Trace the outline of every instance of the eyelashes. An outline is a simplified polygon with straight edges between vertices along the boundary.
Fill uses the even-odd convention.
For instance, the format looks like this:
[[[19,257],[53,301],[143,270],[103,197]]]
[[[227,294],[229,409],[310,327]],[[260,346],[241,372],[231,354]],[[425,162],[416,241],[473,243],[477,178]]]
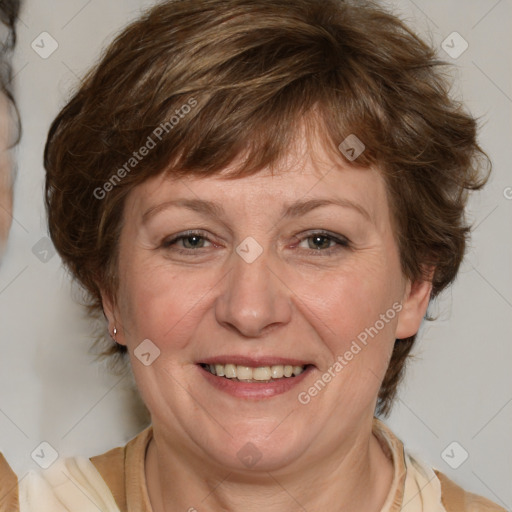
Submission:
[[[199,249],[204,248],[204,242],[211,243],[205,235],[200,232],[191,231],[183,234],[178,235],[170,240],[164,240],[162,243],[162,247],[168,249],[174,246],[180,242],[184,242],[190,245],[190,247],[182,247],[185,249],[194,251]]]
[[[328,256],[351,247],[350,241],[342,235],[336,234],[322,230],[312,230],[295,236],[291,245],[293,250],[297,250],[303,253],[311,254],[317,256]],[[162,240],[161,248],[167,251],[185,255],[197,256],[211,250],[223,246],[210,238],[208,233],[200,230],[190,230]]]
[[[316,254],[321,253],[327,253],[329,254],[339,249],[348,248],[350,244],[347,238],[339,235],[335,235],[329,232],[323,231],[317,231],[307,234],[303,234],[302,237],[298,237],[299,242],[299,246],[305,243],[306,247],[301,247],[311,251]]]

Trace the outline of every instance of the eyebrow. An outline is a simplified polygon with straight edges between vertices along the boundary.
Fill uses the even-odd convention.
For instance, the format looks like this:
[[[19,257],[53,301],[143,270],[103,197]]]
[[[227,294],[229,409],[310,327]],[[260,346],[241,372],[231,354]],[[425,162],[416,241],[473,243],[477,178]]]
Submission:
[[[349,208],[355,210],[369,221],[373,223],[372,218],[368,211],[359,204],[347,199],[339,198],[333,199],[314,199],[303,201],[300,200],[289,205],[284,208],[283,215],[286,218],[296,217],[301,216],[317,208],[325,206],[336,205],[345,208]]]
[[[178,199],[164,202],[147,210],[143,215],[142,220],[143,224],[146,222],[152,217],[161,211],[173,207],[181,207],[197,212],[206,216],[217,217],[217,218],[221,217],[225,210],[219,205],[213,202],[197,199]]]
[[[320,199],[300,200],[284,206],[282,213],[283,218],[291,218],[301,216],[317,208],[327,206],[334,205],[355,210],[367,220],[373,222],[371,215],[360,205],[347,199],[338,198],[334,199]],[[209,201],[197,199],[178,199],[164,202],[147,210],[143,215],[142,221],[145,223],[152,217],[161,211],[173,207],[178,207],[185,208],[210,217],[219,218],[223,216],[224,212],[223,207],[219,204]]]

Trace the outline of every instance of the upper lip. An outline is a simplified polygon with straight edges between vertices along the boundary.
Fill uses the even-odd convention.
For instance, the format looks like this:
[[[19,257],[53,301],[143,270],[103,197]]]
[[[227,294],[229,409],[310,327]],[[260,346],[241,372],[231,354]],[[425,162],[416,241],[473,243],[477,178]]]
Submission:
[[[216,365],[214,364],[234,364],[242,366],[255,367],[259,367],[280,365],[303,366],[313,364],[307,361],[275,356],[270,356],[254,357],[238,355],[222,355],[203,359],[199,363]]]

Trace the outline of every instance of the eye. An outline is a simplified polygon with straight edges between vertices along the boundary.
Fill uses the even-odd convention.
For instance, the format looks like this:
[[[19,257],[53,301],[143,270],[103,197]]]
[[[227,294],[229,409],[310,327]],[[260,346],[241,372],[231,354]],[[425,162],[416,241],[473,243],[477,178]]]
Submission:
[[[195,249],[204,247],[206,242],[205,238],[199,235],[188,235],[190,236],[182,237],[179,239],[182,243],[184,248],[189,249]]]
[[[306,234],[299,238],[298,247],[318,253],[330,253],[345,248],[349,247],[349,242],[345,237],[326,232],[314,232],[312,233]]]
[[[304,240],[307,244],[309,249],[318,250],[327,249],[331,247],[335,242],[330,237],[323,235],[315,235],[308,237]]]
[[[193,251],[211,246],[212,244],[201,232],[190,232],[186,232],[175,236],[162,242],[162,247],[166,249],[171,249],[175,248],[179,251]]]

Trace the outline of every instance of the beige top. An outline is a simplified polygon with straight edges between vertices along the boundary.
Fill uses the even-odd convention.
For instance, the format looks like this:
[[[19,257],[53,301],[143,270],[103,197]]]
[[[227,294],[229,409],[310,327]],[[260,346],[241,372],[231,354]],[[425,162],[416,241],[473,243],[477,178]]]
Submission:
[[[0,454],[0,512],[24,512],[63,511],[82,512],[99,509],[105,512],[152,512],[146,486],[144,461],[147,448],[152,437],[152,430],[150,426],[124,447],[116,448],[102,455],[88,459],[70,459],[59,461],[46,471],[29,475],[17,485],[17,479]],[[465,491],[442,474],[422,464],[405,452],[402,442],[379,419],[374,419],[373,430],[384,451],[393,463],[394,477],[388,496],[380,512],[489,512],[507,512],[502,508],[486,499]],[[49,504],[44,507],[42,502]]]

